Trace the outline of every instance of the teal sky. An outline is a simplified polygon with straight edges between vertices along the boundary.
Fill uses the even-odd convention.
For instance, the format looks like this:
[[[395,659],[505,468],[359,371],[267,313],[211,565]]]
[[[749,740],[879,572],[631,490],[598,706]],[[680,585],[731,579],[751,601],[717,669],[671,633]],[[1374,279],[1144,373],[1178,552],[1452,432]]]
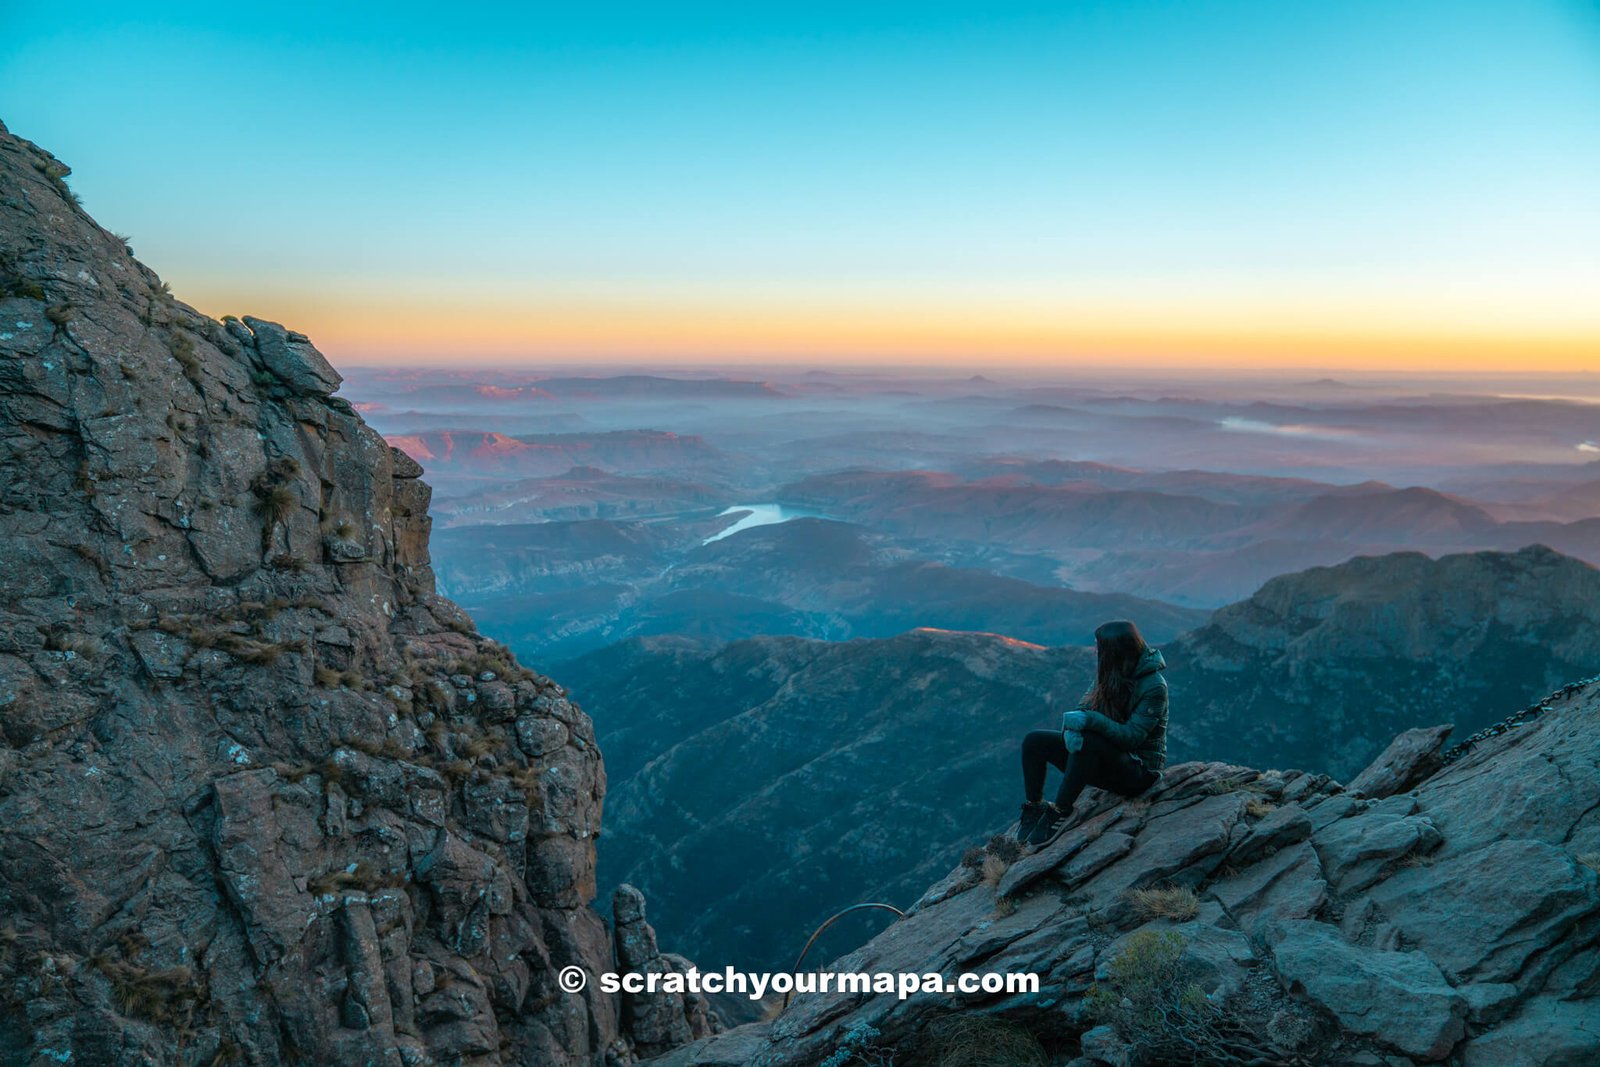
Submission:
[[[336,358],[714,355],[1005,357],[1066,360],[1121,350],[1143,360],[1322,361],[1383,362],[1422,337],[1436,363],[1457,341],[1473,359],[1568,369],[1599,364],[1600,196],[1600,10],[1594,3],[1365,0],[1335,3],[771,4],[26,4],[0,0],[0,119],[70,163],[86,206],[194,303],[211,312],[257,311],[309,326]]]

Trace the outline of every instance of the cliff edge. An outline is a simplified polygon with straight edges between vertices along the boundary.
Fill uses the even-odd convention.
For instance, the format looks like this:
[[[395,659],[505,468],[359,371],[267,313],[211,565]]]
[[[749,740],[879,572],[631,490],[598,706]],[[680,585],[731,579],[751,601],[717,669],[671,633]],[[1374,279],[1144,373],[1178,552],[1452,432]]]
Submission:
[[[612,935],[589,907],[604,776],[589,720],[555,684],[522,668],[435,591],[428,553],[428,489],[416,464],[390,447],[335,394],[341,378],[303,335],[257,319],[214,321],[186,306],[76,203],[61,162],[0,126],[0,1025],[0,1063],[592,1063],[661,1051],[711,1026],[703,1012],[676,1002],[629,1013],[599,993],[563,994],[555,979],[562,966],[610,970]],[[629,942],[655,947],[639,907],[629,916]]]
[[[1374,1067],[1449,1061],[1462,1067],[1575,1067],[1596,1062],[1600,1030],[1600,680],[1578,683],[1447,750],[1445,728],[1409,730],[1346,788],[1324,777],[1199,762],[1176,765],[1149,794],[1126,802],[1087,792],[1074,827],[1043,853],[1023,857],[1002,837],[975,849],[901,920],[826,969],[843,972],[1038,974],[1039,992],[960,995],[920,991],[907,998],[831,992],[801,994],[777,1019],[734,1029],[651,1061],[665,1067],[974,1063],[1037,1064],[1335,1064]]]

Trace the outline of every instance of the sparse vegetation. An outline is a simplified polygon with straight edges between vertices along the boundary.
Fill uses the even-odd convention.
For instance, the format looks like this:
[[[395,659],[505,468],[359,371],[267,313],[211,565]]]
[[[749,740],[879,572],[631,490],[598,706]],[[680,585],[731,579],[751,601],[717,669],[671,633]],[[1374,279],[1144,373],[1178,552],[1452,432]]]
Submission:
[[[319,764],[307,762],[293,765],[281,762],[272,764],[272,769],[284,780],[291,783],[297,783],[319,771]]]
[[[360,752],[370,756],[395,759],[403,759],[410,755],[410,751],[395,738],[386,736],[380,741],[364,738],[347,738],[341,741],[341,747]]]
[[[81,200],[76,193],[72,191],[64,179],[71,174],[71,168],[54,159],[50,160],[34,160],[34,166],[64,198],[76,206],[81,206]]]
[[[983,883],[992,886],[998,885],[1001,879],[1009,868],[1010,864],[1000,856],[990,853],[985,855],[980,869]]]
[[[893,1050],[878,1044],[876,1040],[882,1036],[881,1031],[867,1023],[859,1022],[852,1025],[842,1037],[835,1051],[822,1061],[820,1067],[894,1067],[895,1059]]]
[[[320,875],[309,880],[307,889],[314,894],[321,895],[347,889],[368,892],[401,886],[406,882],[402,874],[383,871],[373,864],[363,861],[348,868]]]
[[[58,329],[67,326],[75,316],[75,309],[69,304],[62,303],[49,306],[45,312],[46,319]]]
[[[130,931],[119,938],[115,946],[96,953],[90,960],[91,966],[108,980],[118,1011],[127,1016],[144,1020],[184,1036],[193,1034],[199,1016],[211,1000],[204,978],[187,966],[150,967],[139,960],[149,943],[140,933]]]
[[[86,457],[79,462],[74,478],[74,489],[81,494],[91,499],[97,495],[96,481],[91,473],[89,461]]]
[[[1159,1063],[1202,1063],[1223,1066],[1280,1061],[1257,1045],[1259,1038],[1225,1016],[1192,978],[1184,959],[1187,942],[1177,931],[1140,930],[1129,936],[1118,954],[1108,964],[1106,981],[1091,987],[1085,1000],[1090,1014],[1096,1021],[1113,1026],[1121,1037],[1136,1046],[1147,1061]]]
[[[175,331],[171,336],[169,346],[172,356],[179,364],[186,378],[198,391],[202,387],[203,379],[202,363],[197,353],[193,342],[187,334]]]
[[[1199,899],[1191,888],[1183,886],[1160,887],[1134,890],[1130,896],[1136,914],[1146,921],[1154,919],[1169,919],[1180,922],[1189,921],[1197,916],[1199,908]]]
[[[309,645],[301,638],[279,639],[266,634],[262,624],[271,619],[273,612],[258,602],[246,602],[229,610],[206,616],[180,615],[164,616],[145,626],[183,639],[193,650],[218,649],[243,662],[261,665],[274,664],[283,654],[305,652]],[[247,632],[239,632],[240,625],[246,619],[251,620]]]
[[[45,635],[44,648],[50,651],[68,652],[81,657],[92,657],[104,651],[104,645],[100,640],[90,635],[73,633],[62,630],[57,630]]]
[[[991,855],[997,856],[1009,865],[1022,856],[1023,846],[1011,834],[998,834],[990,838],[985,847],[985,851]]]
[[[1258,776],[1253,772],[1245,772],[1214,780],[1206,784],[1201,791],[1208,795],[1222,795],[1244,790],[1258,791],[1261,787],[1258,783]]]
[[[1577,862],[1593,871],[1600,873],[1600,852],[1587,852],[1577,856]]]
[[[289,457],[279,457],[269,462],[266,469],[252,480],[251,491],[256,501],[255,509],[263,520],[262,547],[263,554],[270,550],[277,526],[287,521],[298,501],[298,496],[290,486],[300,470],[298,462]]]
[[[918,1058],[938,1067],[1046,1067],[1049,1061],[1045,1050],[1034,1035],[1018,1023],[984,1014],[959,1014],[942,1019],[929,1026],[930,1047]]]
[[[1246,804],[1245,813],[1250,819],[1260,819],[1276,810],[1276,805],[1264,799],[1258,797],[1250,799]]]
[[[42,301],[47,298],[44,290],[36,281],[6,272],[0,276],[0,299],[9,298],[24,298]]]

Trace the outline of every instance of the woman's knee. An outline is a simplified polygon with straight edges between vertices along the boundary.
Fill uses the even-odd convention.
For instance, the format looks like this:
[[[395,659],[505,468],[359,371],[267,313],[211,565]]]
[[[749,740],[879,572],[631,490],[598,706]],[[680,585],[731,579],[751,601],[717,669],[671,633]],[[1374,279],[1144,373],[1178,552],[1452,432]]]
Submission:
[[[1051,735],[1050,731],[1035,730],[1026,734],[1022,740],[1022,747],[1024,751],[1039,750],[1044,747]]]
[[[1025,758],[1047,759],[1059,749],[1063,747],[1060,736],[1057,732],[1046,730],[1030,731],[1022,740],[1022,751]]]

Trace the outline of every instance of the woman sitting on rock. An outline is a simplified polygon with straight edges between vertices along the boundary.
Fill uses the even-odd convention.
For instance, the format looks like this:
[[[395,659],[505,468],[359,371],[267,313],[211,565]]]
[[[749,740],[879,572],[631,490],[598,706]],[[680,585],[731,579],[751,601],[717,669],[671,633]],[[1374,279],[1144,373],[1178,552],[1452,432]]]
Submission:
[[[1025,796],[1017,838],[1037,851],[1057,839],[1069,824],[1072,807],[1084,788],[1091,785],[1126,796],[1135,796],[1155,784],[1164,765],[1168,704],[1168,687],[1161,673],[1166,665],[1160,651],[1148,646],[1133,622],[1120,620],[1105,623],[1095,631],[1098,662],[1096,680],[1075,709],[1064,713],[1061,731],[1031,731],[1021,743]],[[1042,802],[1047,763],[1065,772],[1053,804]]]

